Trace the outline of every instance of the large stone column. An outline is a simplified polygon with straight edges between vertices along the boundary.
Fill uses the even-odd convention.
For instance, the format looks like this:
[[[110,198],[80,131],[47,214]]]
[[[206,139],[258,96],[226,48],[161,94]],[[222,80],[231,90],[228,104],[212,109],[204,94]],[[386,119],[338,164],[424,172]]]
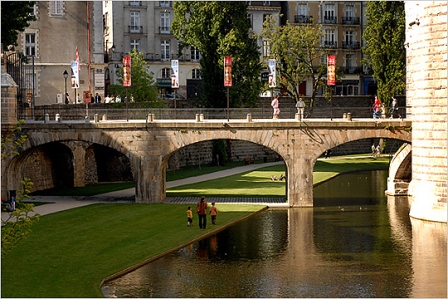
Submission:
[[[287,178],[288,177],[287,197],[290,207],[313,207],[313,169],[314,163],[310,157],[306,157],[305,155],[301,155],[295,159],[289,161]]]
[[[162,174],[162,161],[160,155],[150,156],[152,155],[136,155],[131,158],[131,163],[134,169],[134,177],[136,184],[136,188],[135,203],[153,203],[162,202],[165,198],[165,177],[164,170]]]
[[[410,216],[420,219],[443,222],[447,222],[447,100],[447,1],[405,1],[406,19],[406,57],[407,61],[406,80],[406,95],[409,108],[412,121],[412,181],[409,187],[409,192],[412,197]]]

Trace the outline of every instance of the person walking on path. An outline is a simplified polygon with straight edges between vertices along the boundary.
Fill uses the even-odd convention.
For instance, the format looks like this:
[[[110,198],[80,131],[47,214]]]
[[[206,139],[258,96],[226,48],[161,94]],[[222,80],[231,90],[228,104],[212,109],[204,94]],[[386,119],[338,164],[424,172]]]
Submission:
[[[192,224],[193,218],[193,214],[191,208],[191,206],[188,206],[187,213],[187,218],[188,218],[187,222],[187,226],[190,227]]]
[[[67,104],[71,103],[71,101],[70,97],[68,93],[66,93],[65,100],[66,105]]]
[[[210,212],[212,224],[216,225],[216,217],[218,212],[216,208],[215,204],[213,201],[211,208],[210,207]]]
[[[207,203],[205,199],[205,196],[202,196],[196,207],[196,212],[198,213],[199,219],[199,228],[202,229],[206,229],[206,223],[207,207]]]
[[[271,103],[271,105],[273,108],[273,119],[278,119],[278,116],[280,112],[279,106],[278,95],[275,95]]]
[[[296,104],[296,106],[299,116],[299,120],[302,121],[304,113],[304,109],[305,105],[302,99],[303,98],[299,98],[299,100]]]

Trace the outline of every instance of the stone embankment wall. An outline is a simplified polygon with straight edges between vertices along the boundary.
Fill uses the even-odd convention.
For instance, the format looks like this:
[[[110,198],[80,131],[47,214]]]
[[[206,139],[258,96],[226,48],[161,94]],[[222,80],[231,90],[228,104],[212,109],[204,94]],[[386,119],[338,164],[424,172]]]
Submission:
[[[407,99],[412,115],[412,181],[409,187],[409,192],[412,197],[410,216],[421,219],[446,222],[447,218],[447,122],[447,59],[448,39],[447,32],[447,17],[448,1],[405,1],[407,31],[406,36],[407,64],[406,81]]]

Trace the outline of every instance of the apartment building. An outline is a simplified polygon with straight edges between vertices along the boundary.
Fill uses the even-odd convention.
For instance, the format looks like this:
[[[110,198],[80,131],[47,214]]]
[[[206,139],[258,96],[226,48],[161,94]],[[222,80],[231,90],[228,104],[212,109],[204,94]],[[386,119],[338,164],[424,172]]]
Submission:
[[[64,93],[68,92],[73,101],[78,94],[81,103],[90,93],[98,92],[102,93],[104,89],[104,55],[102,49],[102,18],[101,3],[94,1],[37,1],[34,7],[34,13],[37,19],[18,36],[18,45],[15,50],[27,56],[30,64],[33,63],[33,77],[26,80],[35,82],[29,86],[34,86],[34,93],[33,104],[37,106],[51,104],[64,103]],[[78,50],[80,66],[79,73],[79,85],[76,89],[71,87],[71,62],[76,60],[76,47]],[[26,95],[29,103],[32,96]],[[65,79],[64,72],[68,74]]]
[[[304,1],[290,1],[288,5],[287,17],[290,23],[299,25],[316,24],[321,24],[323,32],[322,45],[332,54],[336,56],[336,65],[343,70],[345,77],[337,82],[334,93],[338,95],[349,95],[374,94],[377,89],[373,81],[370,70],[363,66],[362,61],[362,48],[363,44],[362,39],[366,19],[365,14],[366,6],[364,1],[322,1],[318,2]],[[311,95],[311,80],[301,83],[300,90],[303,95]],[[326,64],[326,55],[321,62]],[[322,95],[323,90],[319,91]]]

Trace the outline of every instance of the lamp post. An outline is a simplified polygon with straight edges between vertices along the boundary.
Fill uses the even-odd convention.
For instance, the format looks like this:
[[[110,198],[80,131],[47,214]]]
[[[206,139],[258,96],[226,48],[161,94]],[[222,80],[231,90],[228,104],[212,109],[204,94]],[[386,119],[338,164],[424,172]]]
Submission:
[[[67,80],[68,74],[67,70],[64,70],[63,75],[65,82],[64,97],[66,100],[67,88]],[[65,100],[64,101],[65,103]]]

